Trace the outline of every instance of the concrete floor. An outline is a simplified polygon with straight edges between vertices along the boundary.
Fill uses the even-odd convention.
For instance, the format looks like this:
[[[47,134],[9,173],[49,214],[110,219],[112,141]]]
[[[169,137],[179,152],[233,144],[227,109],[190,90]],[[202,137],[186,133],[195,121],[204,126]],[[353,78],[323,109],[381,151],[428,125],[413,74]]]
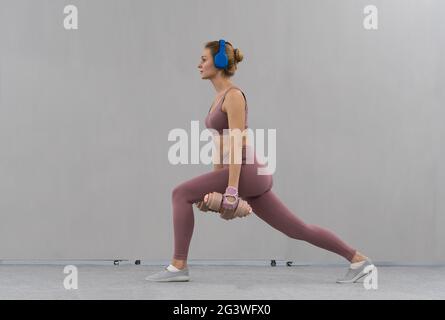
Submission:
[[[349,284],[337,284],[334,280],[346,273],[346,267],[332,266],[275,266],[221,266],[189,265],[191,281],[183,283],[155,283],[144,281],[145,276],[161,270],[164,266],[128,265],[113,266],[93,265],[78,265],[78,290],[66,290],[63,285],[64,278],[68,275],[63,273],[64,265],[0,265],[0,299],[187,299],[286,299],[445,299],[445,267],[399,267],[377,266],[378,274],[378,290],[365,290],[363,283]]]

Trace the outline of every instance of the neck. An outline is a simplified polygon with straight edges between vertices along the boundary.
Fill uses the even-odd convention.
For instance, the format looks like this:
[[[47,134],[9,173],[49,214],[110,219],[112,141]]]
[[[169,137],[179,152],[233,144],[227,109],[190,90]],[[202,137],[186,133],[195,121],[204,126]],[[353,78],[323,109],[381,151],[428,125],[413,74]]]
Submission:
[[[216,78],[218,79],[213,79],[211,80],[214,87],[217,93],[217,94],[221,94],[223,92],[228,88],[232,86],[233,86],[233,84],[229,79],[221,78]]]

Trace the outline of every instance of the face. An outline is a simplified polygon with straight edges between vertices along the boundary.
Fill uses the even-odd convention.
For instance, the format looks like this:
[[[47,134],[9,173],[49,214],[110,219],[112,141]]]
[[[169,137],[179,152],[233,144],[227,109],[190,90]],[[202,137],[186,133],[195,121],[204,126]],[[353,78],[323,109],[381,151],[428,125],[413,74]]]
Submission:
[[[209,48],[204,48],[203,53],[202,51],[200,62],[198,66],[201,76],[202,79],[207,79],[212,78],[216,76],[219,70],[214,65],[213,57],[212,56]]]

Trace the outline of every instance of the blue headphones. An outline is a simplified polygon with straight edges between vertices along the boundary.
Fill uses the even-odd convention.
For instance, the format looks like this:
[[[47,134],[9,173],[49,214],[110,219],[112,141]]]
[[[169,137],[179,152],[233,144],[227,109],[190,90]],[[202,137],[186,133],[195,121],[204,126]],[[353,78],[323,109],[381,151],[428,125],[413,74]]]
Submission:
[[[214,57],[214,64],[216,68],[223,69],[227,67],[228,63],[228,57],[225,50],[225,40],[221,39],[220,41],[219,39],[219,50],[215,56]]]

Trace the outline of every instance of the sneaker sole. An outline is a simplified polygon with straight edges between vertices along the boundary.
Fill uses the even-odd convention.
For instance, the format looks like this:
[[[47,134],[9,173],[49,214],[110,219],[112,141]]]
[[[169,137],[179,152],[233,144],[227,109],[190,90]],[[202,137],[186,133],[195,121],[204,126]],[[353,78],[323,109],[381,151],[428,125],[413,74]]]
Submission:
[[[190,280],[191,279],[187,276],[180,276],[176,277],[167,279],[154,280],[150,279],[145,279],[145,280],[153,282],[186,282]]]

